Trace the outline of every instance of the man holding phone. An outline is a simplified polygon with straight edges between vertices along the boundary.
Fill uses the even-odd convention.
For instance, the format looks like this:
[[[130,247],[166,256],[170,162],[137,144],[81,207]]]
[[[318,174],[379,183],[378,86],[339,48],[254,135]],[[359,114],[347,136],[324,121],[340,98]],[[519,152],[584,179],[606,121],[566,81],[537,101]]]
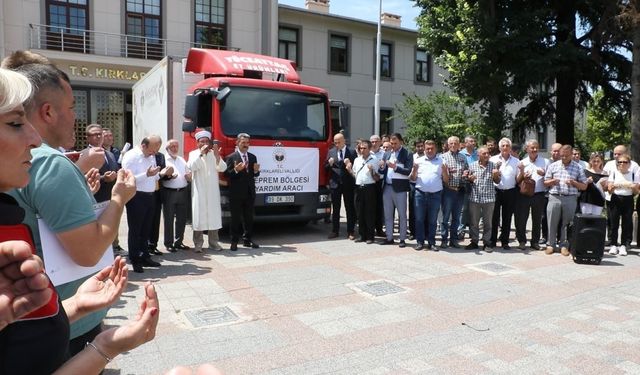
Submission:
[[[191,171],[192,219],[193,237],[195,252],[201,253],[204,241],[202,236],[206,230],[210,249],[218,251],[223,250],[219,243],[218,230],[222,227],[219,179],[218,173],[226,171],[227,165],[220,155],[219,141],[214,139],[209,131],[203,130],[195,134],[198,148],[190,152],[187,164],[187,168]]]

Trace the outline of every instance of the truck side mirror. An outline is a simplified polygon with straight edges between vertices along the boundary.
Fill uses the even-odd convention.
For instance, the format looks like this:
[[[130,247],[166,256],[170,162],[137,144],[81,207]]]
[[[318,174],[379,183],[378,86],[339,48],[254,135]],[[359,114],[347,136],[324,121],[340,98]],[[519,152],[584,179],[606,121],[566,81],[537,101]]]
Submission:
[[[196,127],[207,128],[211,127],[211,113],[212,109],[211,105],[212,95],[200,92],[196,94],[190,94],[186,96],[184,114],[185,121],[183,123],[182,130],[185,132],[191,132],[195,131]]]

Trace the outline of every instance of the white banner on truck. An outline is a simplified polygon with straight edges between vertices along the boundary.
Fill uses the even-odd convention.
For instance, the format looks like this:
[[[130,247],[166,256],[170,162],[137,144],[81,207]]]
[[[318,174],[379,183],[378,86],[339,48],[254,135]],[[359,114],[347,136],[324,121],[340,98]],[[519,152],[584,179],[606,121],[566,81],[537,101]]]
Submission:
[[[275,147],[251,146],[249,152],[255,154],[260,165],[260,176],[256,178],[256,192],[269,194],[282,193],[318,192],[318,179],[319,151],[315,148],[291,147]]]

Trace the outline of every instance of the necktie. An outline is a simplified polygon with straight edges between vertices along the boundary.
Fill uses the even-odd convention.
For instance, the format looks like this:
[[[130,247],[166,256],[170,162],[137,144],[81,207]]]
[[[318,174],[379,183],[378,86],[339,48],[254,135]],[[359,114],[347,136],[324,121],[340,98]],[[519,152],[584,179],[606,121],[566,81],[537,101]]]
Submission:
[[[242,155],[243,161],[246,165],[247,163],[247,155],[245,154]]]
[[[339,160],[343,160],[343,153],[342,149],[340,150],[339,151]]]

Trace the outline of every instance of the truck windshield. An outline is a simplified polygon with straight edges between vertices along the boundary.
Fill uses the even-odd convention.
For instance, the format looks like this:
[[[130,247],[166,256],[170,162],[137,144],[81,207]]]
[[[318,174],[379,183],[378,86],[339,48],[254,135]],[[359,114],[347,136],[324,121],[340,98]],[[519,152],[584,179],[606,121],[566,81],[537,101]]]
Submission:
[[[247,133],[253,138],[271,139],[321,141],[328,137],[327,102],[325,96],[268,89],[241,87],[232,87],[232,93],[221,103],[221,127],[224,134],[230,137],[234,137],[239,133],[243,132]]]

